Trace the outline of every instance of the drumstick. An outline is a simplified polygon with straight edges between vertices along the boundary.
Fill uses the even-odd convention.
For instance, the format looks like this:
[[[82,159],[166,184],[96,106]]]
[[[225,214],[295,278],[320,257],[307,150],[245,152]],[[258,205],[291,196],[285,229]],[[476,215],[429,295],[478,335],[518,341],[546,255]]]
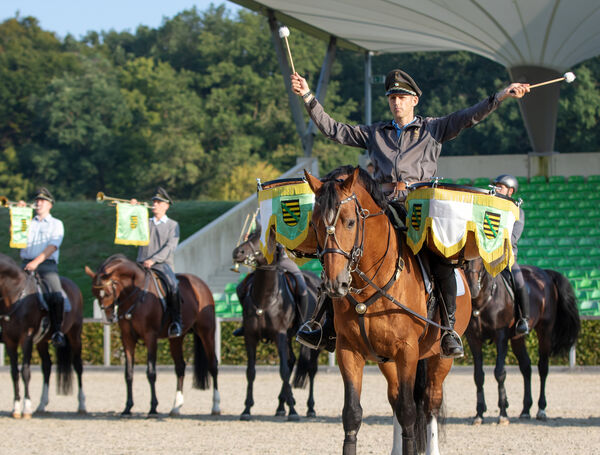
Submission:
[[[566,72],[562,77],[551,80],[550,80],[532,85],[529,86],[529,89],[531,89],[542,86],[558,82],[565,80],[568,84],[569,83],[573,82],[576,78],[576,76],[571,72]],[[509,92],[514,93],[515,93],[514,89]]]
[[[279,28],[279,35],[285,42],[288,56],[293,74],[295,73],[295,70],[293,61],[288,41],[287,37],[291,34],[288,28],[284,26],[283,26]]]

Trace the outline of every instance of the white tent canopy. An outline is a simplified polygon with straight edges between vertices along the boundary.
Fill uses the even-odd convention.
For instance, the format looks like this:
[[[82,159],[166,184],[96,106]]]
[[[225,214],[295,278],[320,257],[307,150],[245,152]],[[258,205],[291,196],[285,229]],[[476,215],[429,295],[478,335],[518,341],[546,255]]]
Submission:
[[[336,37],[338,46],[358,50],[388,53],[423,51],[448,51],[465,50],[484,56],[505,66],[514,80],[532,82],[558,77],[573,66],[600,53],[600,2],[591,0],[261,0],[231,0],[236,3],[267,15],[270,10],[278,21],[320,38]],[[555,127],[559,86],[555,85],[535,90],[520,103],[534,151],[542,153],[552,152],[553,147]]]

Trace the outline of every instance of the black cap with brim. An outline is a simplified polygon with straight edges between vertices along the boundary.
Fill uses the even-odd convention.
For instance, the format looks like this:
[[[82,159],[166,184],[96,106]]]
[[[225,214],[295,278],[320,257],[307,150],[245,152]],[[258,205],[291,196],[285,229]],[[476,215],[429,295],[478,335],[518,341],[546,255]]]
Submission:
[[[52,203],[52,204],[56,203],[54,198],[48,189],[44,187],[41,187],[36,193],[34,200],[41,199],[46,200]]]
[[[174,204],[172,200],[165,189],[161,187],[158,187],[156,193],[152,198],[152,201],[156,200],[168,203],[171,205]]]
[[[385,82],[386,96],[394,94],[401,94],[417,96],[421,96],[422,92],[411,76],[402,70],[396,69],[391,71],[387,74]]]

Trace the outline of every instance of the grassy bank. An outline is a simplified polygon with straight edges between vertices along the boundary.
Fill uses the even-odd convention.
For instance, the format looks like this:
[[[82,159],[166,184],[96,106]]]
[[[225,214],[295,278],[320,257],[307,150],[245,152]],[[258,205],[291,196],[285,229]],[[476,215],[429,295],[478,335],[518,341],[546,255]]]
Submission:
[[[59,270],[61,275],[69,277],[80,287],[84,297],[86,318],[92,316],[92,298],[89,278],[84,271],[84,266],[88,265],[94,270],[109,256],[116,253],[122,253],[135,260],[137,247],[114,245],[115,223],[115,207],[88,201],[82,202],[57,202],[51,213],[63,221],[65,228],[65,237],[60,252]],[[181,230],[181,240],[188,237],[233,206],[235,202],[211,201],[207,202],[191,201],[182,201],[177,203],[169,210],[168,215],[179,222]],[[0,208],[0,252],[11,256],[20,264],[19,250],[9,248],[9,210]]]

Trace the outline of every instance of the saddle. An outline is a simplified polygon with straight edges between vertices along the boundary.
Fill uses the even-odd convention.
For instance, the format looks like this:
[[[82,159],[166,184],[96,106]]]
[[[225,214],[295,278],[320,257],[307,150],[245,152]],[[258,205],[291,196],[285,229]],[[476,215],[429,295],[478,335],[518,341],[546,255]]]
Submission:
[[[169,281],[166,276],[162,271],[155,269],[150,269],[150,274],[158,291],[158,296],[162,306],[164,313],[167,309],[167,299],[172,295],[174,291],[169,284]]]
[[[35,287],[38,298],[39,305],[41,309],[45,311],[49,311],[48,302],[49,297],[51,293],[48,285],[41,277],[38,273],[34,273]],[[71,304],[69,299],[65,291],[61,287],[61,293],[63,297],[64,304],[63,305],[63,313],[67,313],[71,311]]]

